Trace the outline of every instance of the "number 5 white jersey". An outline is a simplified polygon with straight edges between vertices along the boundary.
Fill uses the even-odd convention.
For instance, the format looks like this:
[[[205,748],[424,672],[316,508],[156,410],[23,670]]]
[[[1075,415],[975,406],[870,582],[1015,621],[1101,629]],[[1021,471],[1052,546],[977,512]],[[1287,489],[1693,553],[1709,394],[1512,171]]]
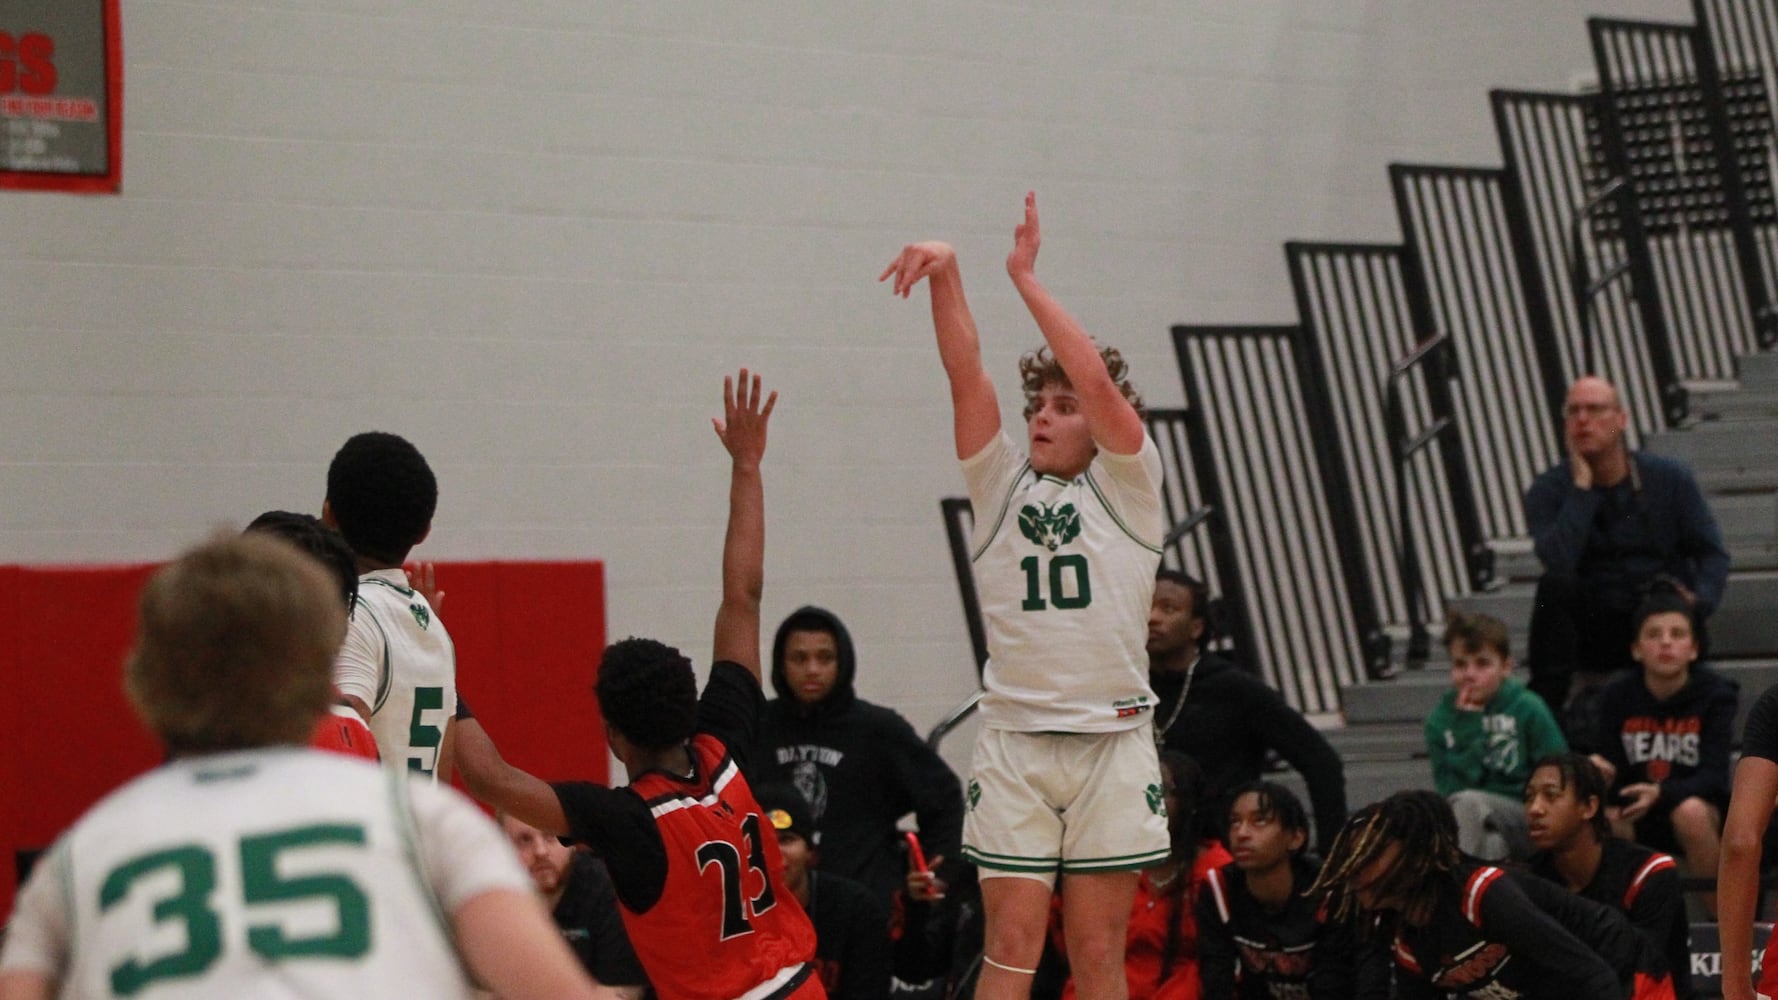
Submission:
[[[504,837],[476,808],[452,790],[400,779],[373,764],[319,751],[280,747],[191,758],[162,766],[107,797],[56,842],[18,898],[0,969],[36,970],[60,981],[63,997],[297,998],[330,997],[466,997],[474,995],[450,940],[446,916],[486,890],[534,891]]]
[[[962,465],[975,517],[973,564],[990,650],[980,711],[985,727],[1026,732],[1111,732],[1143,726],[1155,700],[1147,680],[1146,634],[1164,531],[1160,492],[1163,471],[1157,448],[1147,436],[1136,456],[1119,456],[1100,451],[1085,474],[1071,482],[1035,473],[1004,430]]]
[[[335,667],[335,682],[342,694],[359,698],[373,711],[369,723],[384,763],[434,776],[444,729],[456,712],[455,651],[450,636],[423,596],[408,586],[402,569],[372,571],[360,577],[358,598]]]

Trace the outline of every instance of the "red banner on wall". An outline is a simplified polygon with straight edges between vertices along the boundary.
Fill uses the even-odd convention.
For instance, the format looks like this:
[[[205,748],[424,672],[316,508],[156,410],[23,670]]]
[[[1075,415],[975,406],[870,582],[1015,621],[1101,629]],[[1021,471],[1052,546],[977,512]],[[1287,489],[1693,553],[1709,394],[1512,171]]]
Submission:
[[[0,188],[112,193],[119,191],[121,172],[122,70],[119,0],[0,0]]]
[[[10,912],[21,871],[86,809],[119,785],[162,762],[162,749],[131,711],[121,688],[121,664],[133,638],[137,594],[156,566],[92,567],[0,565],[0,772],[0,925]],[[474,562],[438,564],[438,582],[447,595],[440,612],[456,647],[459,690],[509,762],[547,779],[607,780],[607,746],[592,686],[605,640],[605,590],[603,564],[586,562]]]

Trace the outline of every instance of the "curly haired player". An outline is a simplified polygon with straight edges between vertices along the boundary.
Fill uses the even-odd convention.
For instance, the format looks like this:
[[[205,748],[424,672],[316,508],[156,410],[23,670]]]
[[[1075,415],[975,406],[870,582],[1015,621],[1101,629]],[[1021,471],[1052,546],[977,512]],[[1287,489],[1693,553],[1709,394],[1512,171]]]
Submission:
[[[1147,623],[1164,530],[1160,494],[1162,467],[1119,353],[1099,347],[1035,277],[1040,231],[1034,194],[1028,194],[1006,268],[1046,342],[1020,362],[1029,458],[1002,428],[998,397],[982,363],[977,332],[964,295],[954,250],[942,242],[906,246],[881,275],[901,297],[927,279],[938,346],[953,400],[954,442],[977,518],[974,563],[990,650],[964,828],[964,855],[980,867],[987,944],[977,995],[994,1000],[1027,997],[1042,949],[1052,887],[1061,872],[1068,951],[1081,993],[1116,1000],[1125,996],[1124,939],[1139,870],[1169,856],[1169,842],[1152,731],[1153,694],[1147,681]]]

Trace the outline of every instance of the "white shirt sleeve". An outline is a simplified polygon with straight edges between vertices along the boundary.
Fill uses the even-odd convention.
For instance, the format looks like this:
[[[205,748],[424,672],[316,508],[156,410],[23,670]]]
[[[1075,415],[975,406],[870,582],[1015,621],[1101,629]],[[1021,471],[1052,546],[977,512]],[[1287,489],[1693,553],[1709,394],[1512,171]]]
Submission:
[[[1151,437],[1145,433],[1140,451],[1133,455],[1119,455],[1101,449],[1095,458],[1095,464],[1105,470],[1105,492],[1115,514],[1147,544],[1158,547],[1166,532],[1161,500],[1164,471],[1158,448]]]
[[[374,712],[378,706],[376,696],[382,684],[384,664],[387,652],[387,641],[368,606],[360,601],[355,608],[334,665],[334,683],[342,696],[356,697]]]
[[[495,889],[513,889],[534,894],[534,883],[521,866],[507,837],[478,808],[453,789],[410,780],[412,814],[419,843],[420,865],[425,878],[444,912],[451,915],[465,903],[484,892]]]
[[[63,979],[70,957],[69,929],[70,925],[69,901],[65,889],[68,877],[65,842],[61,842],[42,857],[34,868],[32,876],[18,894],[0,953],[0,970],[40,972],[54,979]]]
[[[1028,463],[1004,428],[975,454],[961,461],[961,465],[972,506],[975,528],[972,547],[979,549],[991,535],[1018,476]]]

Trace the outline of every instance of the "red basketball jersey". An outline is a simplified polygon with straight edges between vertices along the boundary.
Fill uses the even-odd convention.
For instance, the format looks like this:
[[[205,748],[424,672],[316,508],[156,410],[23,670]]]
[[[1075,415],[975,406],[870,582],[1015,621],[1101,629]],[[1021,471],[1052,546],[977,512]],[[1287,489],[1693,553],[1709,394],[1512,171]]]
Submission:
[[[622,908],[624,925],[656,993],[664,1000],[764,1000],[806,988],[817,939],[810,921],[785,884],[776,833],[721,741],[702,733],[689,745],[697,771],[690,781],[651,771],[629,785],[650,808],[666,848],[667,877],[658,903],[641,915]]]

